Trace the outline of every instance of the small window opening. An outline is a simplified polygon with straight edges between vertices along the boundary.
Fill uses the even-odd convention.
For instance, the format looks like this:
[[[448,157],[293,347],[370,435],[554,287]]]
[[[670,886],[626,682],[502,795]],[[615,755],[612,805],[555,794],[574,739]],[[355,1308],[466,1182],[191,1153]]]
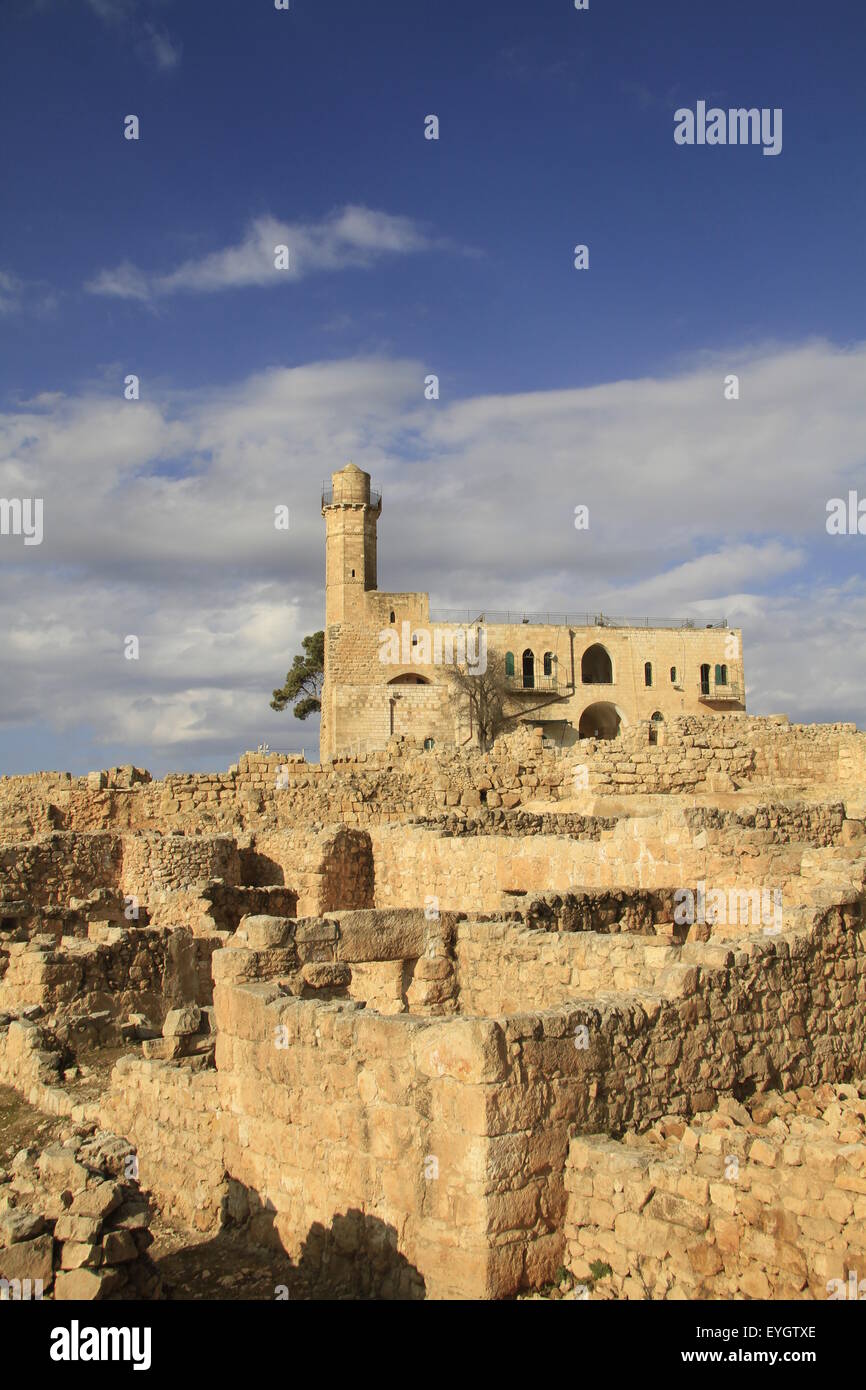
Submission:
[[[652,687],[652,665],[650,662],[646,662],[644,667],[645,685],[647,687]]]

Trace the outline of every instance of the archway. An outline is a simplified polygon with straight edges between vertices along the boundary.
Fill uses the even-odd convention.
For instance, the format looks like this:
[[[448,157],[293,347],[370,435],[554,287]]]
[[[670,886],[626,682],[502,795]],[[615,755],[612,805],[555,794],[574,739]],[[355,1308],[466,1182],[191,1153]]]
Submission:
[[[526,649],[523,654],[522,659],[522,666],[523,688],[534,688],[535,683],[534,674],[534,652],[530,649]]]
[[[426,678],[420,675],[413,673],[402,673],[392,678],[388,683],[390,685],[429,685],[431,682]]]
[[[600,644],[593,644],[584,652],[581,663],[581,679],[584,684],[613,684],[612,662],[607,650]]]
[[[580,718],[578,732],[580,738],[592,738],[613,739],[618,736],[620,728],[620,717],[614,705],[608,702],[596,702],[585,709]]]

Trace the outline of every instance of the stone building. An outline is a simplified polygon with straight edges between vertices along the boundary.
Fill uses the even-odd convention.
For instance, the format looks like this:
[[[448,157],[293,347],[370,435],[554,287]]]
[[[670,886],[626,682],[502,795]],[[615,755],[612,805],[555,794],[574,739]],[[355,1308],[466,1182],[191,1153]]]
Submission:
[[[646,721],[649,742],[656,742],[666,721],[676,716],[745,710],[742,633],[718,620],[706,623],[611,618],[601,614],[431,613],[427,592],[381,592],[377,586],[377,525],[383,503],[368,474],[351,463],[334,473],[321,498],[326,530],[325,676],[322,698],[320,758],[383,749],[391,737],[408,734],[428,747],[469,745],[476,741],[468,711],[454,695],[447,669],[457,660],[482,673],[488,651],[498,651],[505,661],[506,713],[515,722],[538,726],[559,747],[586,737],[615,738],[622,727]]]

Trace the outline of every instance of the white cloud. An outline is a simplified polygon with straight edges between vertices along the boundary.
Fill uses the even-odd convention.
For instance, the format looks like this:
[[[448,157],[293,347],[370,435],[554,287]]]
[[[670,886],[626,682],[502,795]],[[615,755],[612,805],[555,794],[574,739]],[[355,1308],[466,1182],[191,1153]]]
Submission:
[[[146,301],[151,297],[147,277],[132,264],[126,261],[113,268],[101,272],[85,286],[88,292],[105,296]]]
[[[29,313],[41,315],[51,312],[56,306],[57,298],[44,282],[23,279],[14,274],[0,270],[0,317],[9,316],[21,313]]]
[[[181,57],[181,45],[175,42],[164,28],[142,14],[142,8],[138,0],[85,0],[91,11],[106,24],[130,36],[137,52],[144,62],[160,71],[170,71],[178,65]]]
[[[139,300],[181,292],[215,292],[234,288],[275,286],[300,279],[315,272],[370,267],[380,256],[418,252],[435,245],[411,219],[351,204],[314,223],[291,223],[266,215],[253,220],[239,243],[186,261],[168,273],[149,275],[128,262],[101,272],[84,286],[91,293]],[[289,269],[275,269],[275,247],[284,245],[289,248]]]
[[[379,530],[379,583],[384,590],[427,589],[435,606],[683,617],[723,616],[743,627],[750,706],[807,718],[861,718],[866,685],[864,537],[827,537],[825,501],[854,487],[866,496],[866,346],[846,351],[814,342],[796,349],[754,352],[737,362],[702,359],[698,368],[665,380],[624,381],[593,389],[424,402],[424,364],[403,360],[348,360],[267,371],[229,387],[138,402],[47,393],[0,416],[0,496],[43,496],[45,540],[25,550],[18,537],[0,538],[5,606],[0,624],[0,727],[95,728],[117,762],[133,745],[154,769],[185,766],[204,748],[215,766],[227,765],[243,747],[268,739],[274,747],[314,746],[314,728],[267,708],[305,634],[322,625],[325,548],[318,486],[350,458],[373,475],[385,494]],[[741,401],[724,402],[721,382],[728,369],[741,372]],[[141,661],[123,660],[123,636],[141,637]],[[574,530],[574,505],[590,505],[590,531]],[[274,506],[290,507],[291,530],[274,530]]]
[[[141,38],[136,42],[140,53],[151,61],[159,71],[167,71],[176,67],[180,62],[182,49],[180,43],[175,43],[167,32],[151,22],[143,24]]]

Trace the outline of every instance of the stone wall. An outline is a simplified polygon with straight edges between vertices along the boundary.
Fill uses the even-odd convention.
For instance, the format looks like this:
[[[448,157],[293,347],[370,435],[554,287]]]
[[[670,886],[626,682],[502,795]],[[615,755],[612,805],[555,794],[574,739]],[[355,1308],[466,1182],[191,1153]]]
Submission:
[[[749,832],[732,825],[713,831],[692,831],[681,808],[674,805],[652,816],[624,818],[592,840],[546,834],[516,839],[508,836],[448,837],[414,827],[381,827],[370,830],[375,868],[375,906],[382,908],[406,907],[434,899],[439,909],[480,913],[496,912],[513,905],[526,895],[594,889],[649,889],[692,888],[699,880],[718,886],[744,884],[753,889],[765,885],[782,890],[785,903],[796,902],[805,847],[776,841],[763,831]]]
[[[497,923],[496,932],[514,931],[514,942],[456,923],[458,960],[472,942],[491,952],[487,981],[491,1007],[517,1007],[521,1000],[503,997],[505,986],[539,997],[539,1007],[493,1017],[380,1015],[345,998],[328,1002],[287,995],[278,980],[242,979],[247,958],[266,954],[232,949],[214,955],[218,1121],[206,1164],[220,1166],[245,1191],[256,1239],[279,1239],[297,1259],[314,1228],[344,1231],[345,1258],[390,1271],[371,1290],[385,1297],[419,1291],[418,1274],[429,1296],[500,1297],[549,1280],[563,1259],[567,1192],[563,1182],[569,1143],[576,1134],[642,1132],[665,1114],[690,1115],[712,1109],[719,1097],[845,1081],[863,1073],[866,1049],[862,1020],[866,991],[865,893],[847,903],[800,910],[781,936],[752,935],[732,943],[689,942],[676,952],[641,936],[538,933],[543,964],[534,971],[521,929]],[[108,1112],[146,1154],[152,1116],[171,1113],[172,1085],[155,1070],[124,1117]],[[608,990],[576,994],[593,980],[578,976],[574,997],[545,1008],[555,974],[585,942],[590,946],[589,971],[608,953]],[[371,958],[371,914],[353,949],[350,912],[343,950]],[[403,1261],[376,1264],[384,1248]],[[417,951],[426,932],[417,914]]]
[[[588,794],[622,795],[756,788],[782,782],[849,789],[854,796],[866,780],[866,735],[849,724],[791,726],[784,717],[757,718],[740,714],[675,718],[661,727],[659,744],[649,745],[649,724],[633,724],[615,741],[587,739],[564,751],[542,746],[541,734],[522,729],[499,740],[489,754],[439,748],[424,753],[416,740],[394,739],[385,751],[321,764],[308,763],[298,756],[245,754],[227,774],[167,775],[164,780],[100,787],[91,779],[55,774],[0,779],[0,839],[31,838],[48,830],[196,829],[211,831],[343,823],[367,828],[414,815],[434,815],[453,806],[467,812],[481,806],[512,808],[540,800],[568,800]]]
[[[122,836],[123,852],[120,885],[124,893],[148,903],[157,902],[161,896],[199,881],[220,878],[231,886],[240,883],[240,865],[236,841],[228,835],[137,834]]]
[[[120,835],[114,832],[56,831],[36,840],[0,846],[0,899],[23,899],[35,906],[67,905],[71,897],[84,897],[94,889],[107,889],[135,897],[143,903],[159,900],[160,896],[198,881],[219,877],[231,885],[239,882],[240,867],[235,839],[225,836],[142,833]]]
[[[70,897],[84,897],[94,888],[116,889],[120,883],[123,855],[121,836],[114,834],[59,833],[54,832],[38,840],[9,845],[0,845],[0,899],[22,899],[38,907],[67,904]]]
[[[188,929],[145,928],[108,928],[100,941],[63,939],[59,944],[51,937],[36,937],[27,942],[13,943],[7,948],[8,964],[0,982],[0,1009],[18,1009],[25,1005],[40,1005],[45,1011],[61,1017],[107,1010],[111,1019],[120,1020],[133,1011],[143,1013],[153,1022],[161,1024],[167,1011],[183,1002],[211,1003],[212,993],[210,959],[218,940],[194,936]]]
[[[661,939],[623,934],[612,936],[585,932],[559,933],[517,928],[509,923],[464,922],[458,927],[456,945],[460,1013],[487,1016],[522,1013],[527,1010],[559,1008],[573,1000],[576,995],[600,995],[609,991],[664,990],[663,972],[680,962],[680,950]]]
[[[616,1298],[769,1299],[849,1297],[849,1272],[854,1272],[854,1297],[861,1297],[866,1257],[866,1105],[859,1087],[822,1085],[788,1094],[764,1093],[745,1105],[725,1099],[712,1114],[691,1122],[671,1116],[628,1145],[600,1136],[574,1138],[569,1149],[565,1185],[569,1195],[566,1219],[567,1265],[579,1280],[592,1280],[592,1266],[607,1266],[610,1274],[598,1283],[596,1294]]]
[[[187,1067],[129,1056],[116,1063],[112,1086],[101,1104],[100,1123],[134,1139],[141,1183],[153,1192],[165,1217],[193,1231],[214,1232],[226,1221],[228,1194],[220,1134],[222,1121],[216,1071],[210,1070],[195,1071]]]
[[[243,852],[243,861],[253,873],[272,882],[285,882],[297,892],[297,915],[307,916],[342,908],[365,908],[373,906],[373,880],[374,872],[370,836],[366,832],[338,826],[325,829],[303,828],[257,834],[250,849]]]

